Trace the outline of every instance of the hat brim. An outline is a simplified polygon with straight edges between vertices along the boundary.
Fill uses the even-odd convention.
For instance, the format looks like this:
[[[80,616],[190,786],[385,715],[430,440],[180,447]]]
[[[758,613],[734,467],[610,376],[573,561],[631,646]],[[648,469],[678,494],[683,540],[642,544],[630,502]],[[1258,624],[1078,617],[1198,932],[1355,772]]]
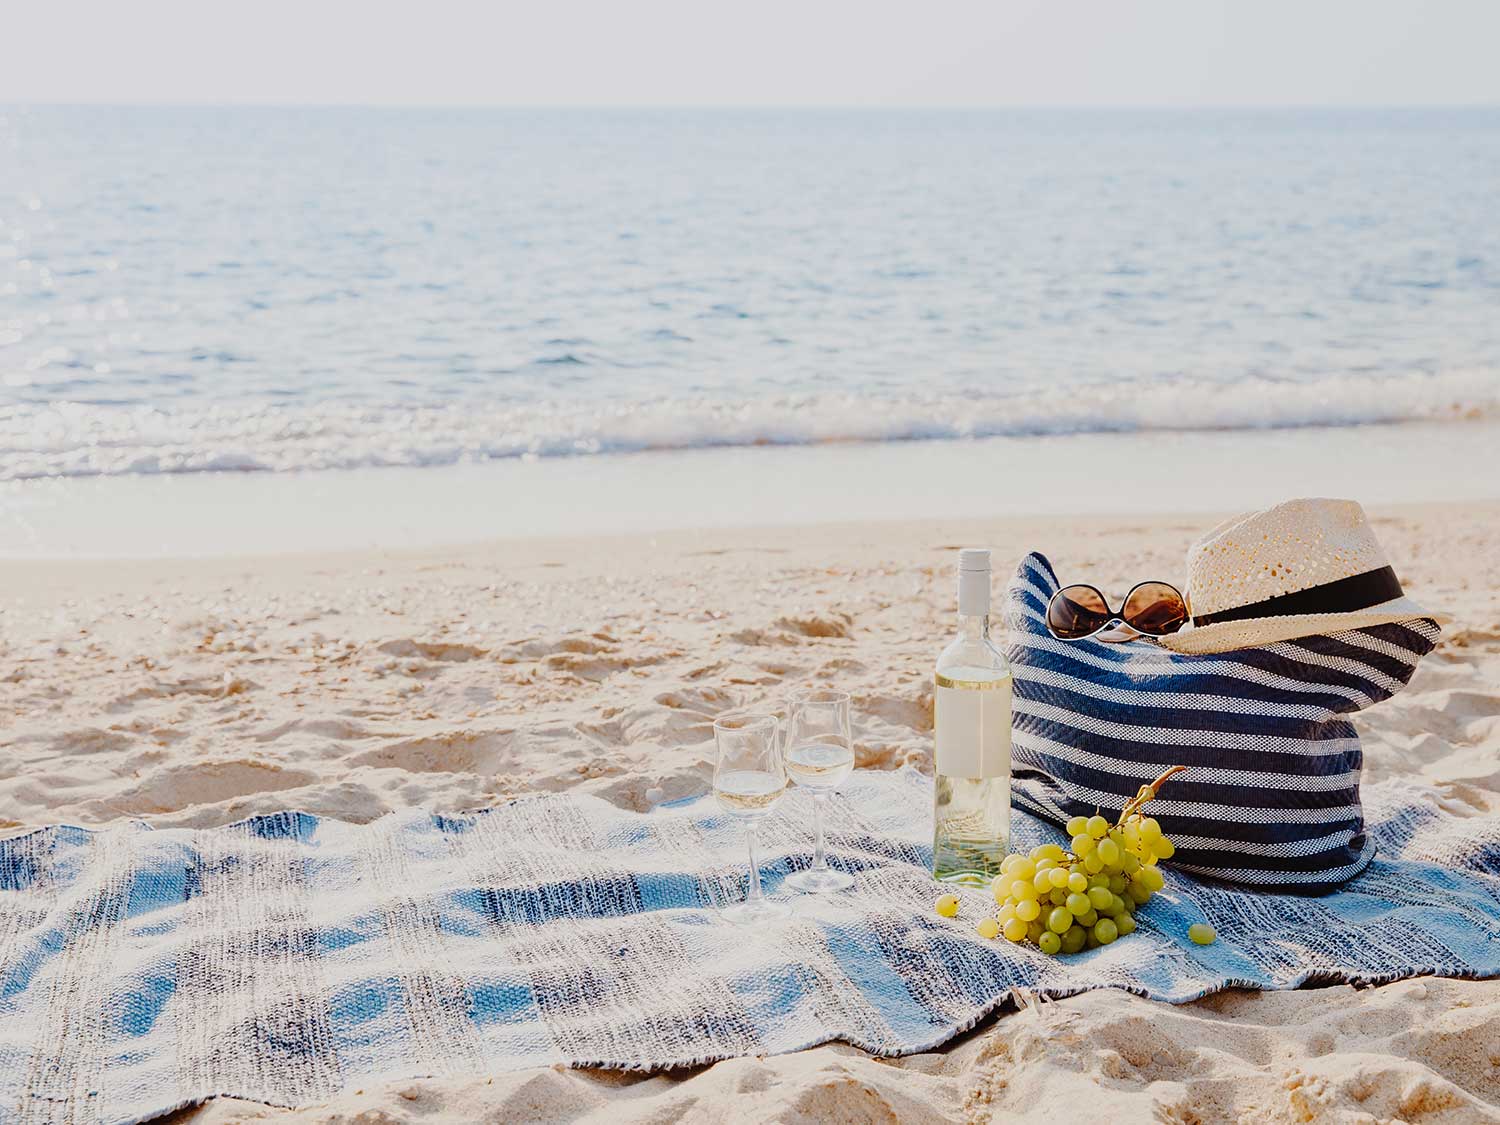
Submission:
[[[1400,597],[1374,606],[1343,613],[1263,617],[1195,626],[1190,623],[1178,632],[1157,638],[1162,647],[1184,654],[1215,654],[1309,636],[1329,634],[1376,625],[1426,619],[1442,624],[1452,621],[1450,616],[1428,611],[1410,598]]]

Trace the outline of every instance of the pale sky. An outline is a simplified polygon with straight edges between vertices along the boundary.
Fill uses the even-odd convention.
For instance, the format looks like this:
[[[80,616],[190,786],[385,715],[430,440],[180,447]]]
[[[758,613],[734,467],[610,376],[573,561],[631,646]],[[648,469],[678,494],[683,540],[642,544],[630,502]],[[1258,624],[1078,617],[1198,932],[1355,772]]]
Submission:
[[[1500,0],[748,0],[475,0],[14,0],[0,13],[0,102],[108,102],[486,105],[765,105],[1122,106],[1500,104]]]

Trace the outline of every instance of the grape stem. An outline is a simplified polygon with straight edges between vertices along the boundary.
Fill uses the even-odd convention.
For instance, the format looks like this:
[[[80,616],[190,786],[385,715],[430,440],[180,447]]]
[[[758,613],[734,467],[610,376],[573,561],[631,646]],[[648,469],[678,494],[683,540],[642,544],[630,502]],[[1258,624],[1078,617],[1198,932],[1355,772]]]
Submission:
[[[1116,826],[1123,825],[1128,818],[1137,812],[1146,804],[1157,796],[1157,791],[1166,781],[1179,772],[1185,771],[1188,767],[1181,765],[1174,765],[1164,772],[1150,784],[1141,786],[1136,796],[1125,806],[1120,815]]]
[[[1136,795],[1123,809],[1116,823],[1116,827],[1122,826],[1129,817],[1140,810],[1143,806],[1156,797],[1158,788],[1176,774],[1190,768],[1182,765],[1174,765],[1164,772],[1150,784],[1141,786]],[[1075,862],[1081,858],[1073,852],[1064,850],[1065,862]]]

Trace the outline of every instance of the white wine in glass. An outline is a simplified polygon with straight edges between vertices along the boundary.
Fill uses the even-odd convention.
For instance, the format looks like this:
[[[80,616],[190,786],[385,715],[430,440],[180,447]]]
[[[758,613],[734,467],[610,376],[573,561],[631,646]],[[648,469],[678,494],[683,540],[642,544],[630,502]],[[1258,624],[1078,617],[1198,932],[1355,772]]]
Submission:
[[[853,877],[828,866],[825,853],[824,804],[829,795],[849,778],[855,768],[850,729],[850,696],[842,691],[808,690],[795,693],[791,699],[788,717],[787,771],[798,785],[809,790],[814,806],[815,848],[811,868],[789,875],[785,881],[789,887],[812,893],[826,893],[853,886]]]
[[[770,813],[787,788],[787,774],[779,744],[776,718],[767,714],[720,718],[714,725],[717,759],[714,780],[714,795],[722,810],[744,821],[749,857],[749,890],[745,901],[725,908],[723,914],[736,923],[748,924],[782,917],[789,912],[787,905],[765,899],[762,893],[756,848],[756,825]]]
[[[721,807],[734,815],[746,817],[761,817],[769,812],[785,790],[785,781],[769,771],[759,770],[731,770],[715,776],[714,793]]]
[[[801,786],[816,789],[836,790],[852,773],[854,766],[854,753],[849,747],[816,743],[807,743],[790,748],[787,753],[787,770],[792,779]]]

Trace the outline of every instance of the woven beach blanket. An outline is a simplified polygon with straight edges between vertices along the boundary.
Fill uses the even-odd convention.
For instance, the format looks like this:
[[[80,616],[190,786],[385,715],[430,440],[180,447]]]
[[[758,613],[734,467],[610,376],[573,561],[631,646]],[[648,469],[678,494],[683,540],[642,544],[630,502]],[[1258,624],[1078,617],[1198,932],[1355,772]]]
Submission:
[[[910,771],[856,774],[830,816],[831,862],[857,877],[851,892],[801,897],[780,886],[784,875],[809,863],[811,811],[803,793],[791,792],[760,831],[767,889],[794,904],[789,919],[750,930],[726,922],[715,909],[746,892],[743,831],[707,798],[638,815],[582,795],[539,795],[463,817],[405,811],[359,826],[288,811],[213,830],[53,827],[0,842],[0,1122],[133,1122],[219,1094],[295,1106],[378,1080],[556,1064],[648,1070],[796,1050],[838,1038],[886,1057],[931,1049],[1026,994],[1056,997],[1107,986],[1179,1003],[1228,987],[1292,988],[1308,981],[1380,982],[1418,974],[1500,976],[1500,817],[1450,815],[1434,797],[1387,784],[1369,789],[1366,809],[1378,856],[1357,879],[1327,897],[1283,896],[1208,883],[1168,870],[1166,889],[1141,911],[1138,932],[1109,946],[1065,959],[976,935],[974,924],[994,906],[986,892],[965,892],[958,920],[937,918],[929,870],[931,780]],[[1046,823],[1017,811],[1013,828],[1019,846],[1058,837]],[[1194,947],[1184,933],[1200,919],[1218,928],[1218,944]]]

